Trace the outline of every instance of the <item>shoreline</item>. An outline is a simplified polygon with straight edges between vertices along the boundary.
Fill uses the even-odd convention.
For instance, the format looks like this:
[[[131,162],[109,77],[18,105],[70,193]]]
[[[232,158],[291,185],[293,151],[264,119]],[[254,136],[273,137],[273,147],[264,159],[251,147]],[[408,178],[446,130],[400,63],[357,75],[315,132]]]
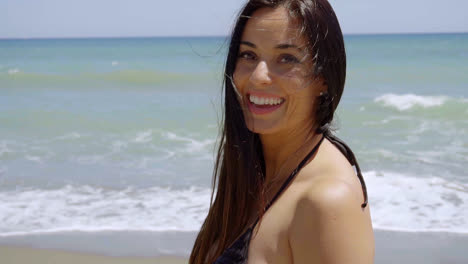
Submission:
[[[158,263],[179,264],[188,262],[188,257],[196,232],[176,232],[160,233],[143,232],[137,233],[133,232],[109,232],[104,234],[91,233],[83,234],[73,234],[35,235],[19,237],[0,237],[0,259],[2,263],[24,264],[29,263],[39,264],[62,263],[79,264],[77,263],[104,264],[108,263],[121,264],[131,263],[135,264]],[[438,264],[442,263],[459,264],[468,263],[468,256],[465,249],[468,244],[468,234],[458,234],[442,232],[425,232],[421,233],[374,230],[376,247],[375,252],[375,264],[409,263],[416,264]]]

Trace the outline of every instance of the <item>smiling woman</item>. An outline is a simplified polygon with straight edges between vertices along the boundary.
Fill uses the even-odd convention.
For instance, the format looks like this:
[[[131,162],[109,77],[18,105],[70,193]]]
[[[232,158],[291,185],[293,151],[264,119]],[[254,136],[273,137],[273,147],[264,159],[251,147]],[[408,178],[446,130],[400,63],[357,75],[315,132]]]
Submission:
[[[342,33],[332,8],[326,0],[250,0],[240,14],[232,35],[225,71],[225,107],[224,124],[215,169],[214,188],[216,195],[193,248],[189,263],[373,263],[374,242],[366,189],[360,170],[353,153],[348,146],[330,132],[329,126],[343,91],[346,71],[346,58]]]
[[[271,134],[277,132],[291,135],[292,131],[300,127],[310,130],[315,123],[313,111],[316,107],[314,98],[318,97],[320,92],[325,92],[326,88],[319,80],[310,78],[309,72],[313,65],[304,49],[307,41],[301,36],[297,21],[291,18],[284,7],[279,7],[273,10],[267,9],[260,9],[255,14],[255,18],[248,21],[243,34],[239,49],[239,56],[233,78],[235,86],[243,97],[239,98],[247,105],[242,106],[250,111],[244,111],[244,116],[249,130],[261,134]]]

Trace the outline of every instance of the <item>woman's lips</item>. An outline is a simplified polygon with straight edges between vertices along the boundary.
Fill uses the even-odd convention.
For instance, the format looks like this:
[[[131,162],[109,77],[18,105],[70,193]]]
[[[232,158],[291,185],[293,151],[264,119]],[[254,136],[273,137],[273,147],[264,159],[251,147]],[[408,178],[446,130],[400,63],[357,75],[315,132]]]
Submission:
[[[285,101],[283,98],[275,96],[263,96],[256,94],[247,94],[247,104],[249,109],[253,114],[262,115],[271,113],[280,108]]]

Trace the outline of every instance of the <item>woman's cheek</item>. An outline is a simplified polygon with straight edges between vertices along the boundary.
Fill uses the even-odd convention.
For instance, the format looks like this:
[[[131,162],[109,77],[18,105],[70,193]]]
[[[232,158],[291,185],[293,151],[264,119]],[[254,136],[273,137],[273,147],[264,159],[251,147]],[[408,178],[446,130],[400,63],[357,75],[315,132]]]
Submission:
[[[242,94],[243,90],[242,86],[242,82],[240,79],[239,73],[237,67],[233,74],[232,81],[233,86],[234,90],[237,95],[239,99],[242,99]]]
[[[240,93],[242,90],[245,82],[248,77],[246,69],[246,67],[241,65],[237,65],[235,70],[233,74],[233,80],[235,85],[239,91]]]

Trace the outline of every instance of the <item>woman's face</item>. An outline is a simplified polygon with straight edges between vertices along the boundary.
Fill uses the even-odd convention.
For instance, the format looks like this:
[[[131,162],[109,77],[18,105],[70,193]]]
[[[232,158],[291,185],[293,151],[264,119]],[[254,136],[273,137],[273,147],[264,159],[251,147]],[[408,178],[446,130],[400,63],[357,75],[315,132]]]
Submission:
[[[311,76],[313,64],[312,59],[306,50],[306,42],[300,34],[299,28],[295,20],[290,18],[286,9],[281,6],[275,9],[265,8],[257,10],[247,22],[241,40],[236,67],[233,76],[234,83],[240,96],[239,101],[242,106],[247,126],[253,133],[268,134],[301,127],[309,127],[313,125],[315,113],[315,101],[320,92],[326,90],[319,78],[315,79]]]

